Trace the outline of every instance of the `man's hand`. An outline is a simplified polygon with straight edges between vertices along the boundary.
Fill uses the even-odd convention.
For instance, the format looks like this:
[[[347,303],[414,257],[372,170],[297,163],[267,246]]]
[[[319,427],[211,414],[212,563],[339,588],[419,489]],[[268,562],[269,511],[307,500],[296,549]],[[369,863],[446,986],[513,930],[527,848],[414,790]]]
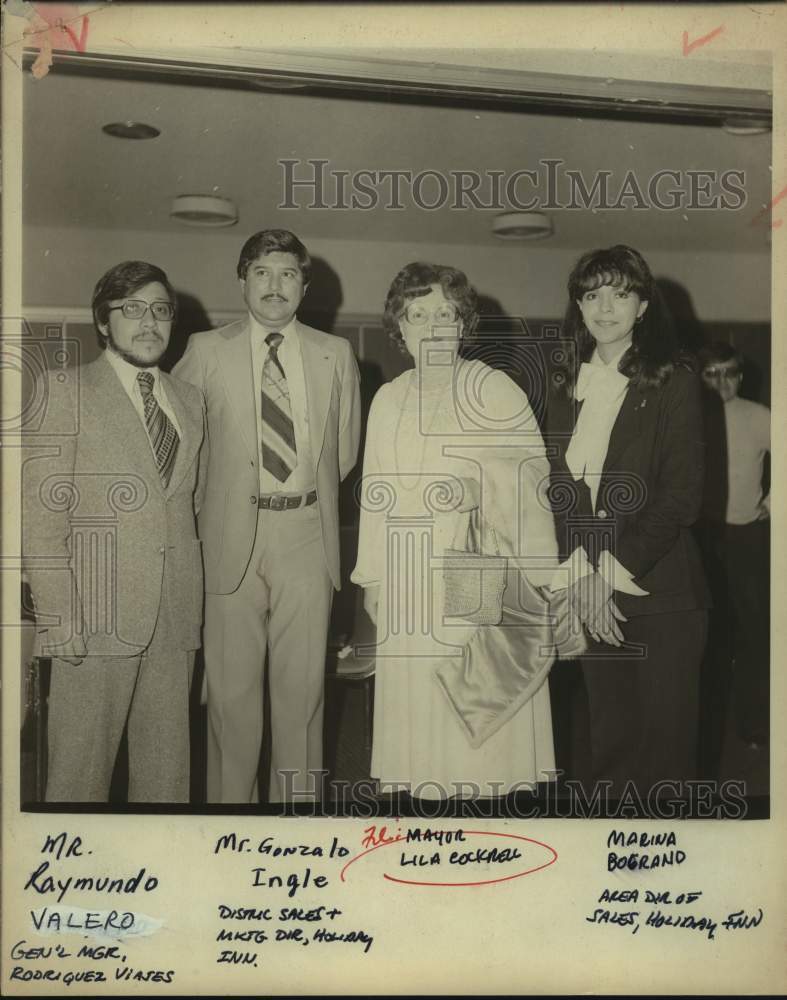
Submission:
[[[380,586],[371,586],[364,589],[364,608],[375,627],[377,624],[378,610],[380,591]]]
[[[50,655],[74,666],[80,665],[87,654],[87,649],[82,637],[77,635],[70,638],[70,639],[54,648],[50,651]]]

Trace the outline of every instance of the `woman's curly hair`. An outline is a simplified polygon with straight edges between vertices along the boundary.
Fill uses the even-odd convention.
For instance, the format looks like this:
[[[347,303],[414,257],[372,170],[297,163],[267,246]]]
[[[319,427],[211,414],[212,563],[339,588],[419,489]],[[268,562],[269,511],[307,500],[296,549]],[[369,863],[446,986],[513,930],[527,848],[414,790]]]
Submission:
[[[462,271],[454,267],[414,261],[402,268],[392,282],[386,297],[382,322],[384,330],[403,353],[408,353],[399,326],[399,322],[408,304],[419,297],[429,294],[433,285],[440,286],[446,298],[456,305],[462,322],[463,338],[471,337],[477,325],[478,319],[476,292]]]

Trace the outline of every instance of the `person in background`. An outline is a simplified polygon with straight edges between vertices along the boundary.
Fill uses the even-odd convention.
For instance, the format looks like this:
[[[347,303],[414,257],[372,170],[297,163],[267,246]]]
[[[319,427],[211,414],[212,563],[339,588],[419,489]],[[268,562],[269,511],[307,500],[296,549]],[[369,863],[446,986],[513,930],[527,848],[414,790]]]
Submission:
[[[722,489],[711,490],[712,484],[707,482],[704,509],[704,535],[709,537],[720,569],[732,620],[715,621],[715,628],[726,633],[733,657],[732,690],[735,719],[739,737],[753,749],[767,745],[769,736],[770,522],[770,495],[763,490],[764,461],[770,450],[770,411],[766,406],[739,396],[743,375],[743,358],[730,344],[717,341],[700,349],[701,374],[706,387],[722,400],[725,433],[726,479]]]
[[[257,778],[263,730],[263,682],[267,651],[271,705],[272,753],[268,801],[278,802],[319,797],[322,762],[325,658],[332,592],[340,587],[338,485],[355,465],[360,433],[359,371],[349,342],[299,323],[295,315],[309,284],[311,261],[306,247],[288,230],[269,229],[254,234],[242,247],[236,271],[248,315],[220,329],[193,334],[174,372],[203,391],[206,401],[210,448],[205,500],[197,525],[204,548],[206,592],[204,641],[209,725],[207,790],[209,802],[249,803],[258,802]]]
[[[39,656],[52,657],[49,703],[47,800],[57,802],[102,802],[108,799],[113,769],[124,728],[128,733],[129,802],[189,802],[189,688],[202,620],[202,560],[195,522],[201,491],[200,451],[204,437],[204,404],[199,391],[157,368],[168,343],[175,314],[175,295],[162,269],[143,261],[128,261],[110,268],[95,286],[91,309],[104,353],[89,365],[51,373],[44,390],[45,416],[39,432],[28,437],[23,472],[23,556],[36,610]]]
[[[575,344],[577,370],[566,365],[563,386],[549,405],[555,413],[562,404],[575,413],[571,438],[555,436],[552,488],[561,554],[566,555],[571,600],[593,643],[581,662],[589,704],[593,779],[610,781],[613,793],[621,794],[630,780],[644,794],[661,779],[678,782],[696,777],[699,671],[706,638],[708,594],[697,547],[689,529],[699,514],[702,495],[704,454],[700,385],[689,358],[682,354],[669,316],[648,265],[635,249],[619,245],[583,254],[570,274],[564,333]]]

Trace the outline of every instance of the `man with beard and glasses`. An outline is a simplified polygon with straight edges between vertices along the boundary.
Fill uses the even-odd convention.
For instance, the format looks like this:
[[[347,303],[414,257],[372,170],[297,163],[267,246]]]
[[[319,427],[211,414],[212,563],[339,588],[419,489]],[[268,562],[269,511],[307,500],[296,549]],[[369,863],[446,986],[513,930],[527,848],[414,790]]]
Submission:
[[[103,354],[87,366],[51,371],[33,398],[43,400],[41,426],[27,429],[23,471],[23,558],[35,605],[39,656],[52,658],[48,717],[48,802],[99,802],[107,800],[122,731],[127,728],[129,761],[128,801],[187,802],[189,797],[189,692],[195,652],[200,643],[203,594],[201,553],[195,525],[201,448],[204,437],[204,404],[199,390],[157,368],[170,339],[176,297],[163,270],[143,261],[128,261],[111,268],[96,284],[91,307]]]

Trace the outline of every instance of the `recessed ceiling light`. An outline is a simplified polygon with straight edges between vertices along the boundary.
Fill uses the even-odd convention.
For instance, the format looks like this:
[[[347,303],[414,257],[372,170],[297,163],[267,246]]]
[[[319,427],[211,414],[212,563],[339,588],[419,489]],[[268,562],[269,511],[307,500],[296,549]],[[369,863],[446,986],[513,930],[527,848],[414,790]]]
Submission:
[[[171,217],[188,225],[194,226],[213,227],[231,226],[238,221],[238,214],[237,209],[233,202],[227,199],[214,196],[200,195],[184,195],[174,197],[170,212]]]
[[[105,124],[102,128],[103,132],[113,137],[117,138],[143,140],[157,138],[160,134],[160,130],[146,123],[130,121]]]
[[[500,239],[511,240],[529,240],[543,238],[553,234],[553,226],[550,217],[540,212],[508,212],[495,217],[492,224],[492,233]]]

